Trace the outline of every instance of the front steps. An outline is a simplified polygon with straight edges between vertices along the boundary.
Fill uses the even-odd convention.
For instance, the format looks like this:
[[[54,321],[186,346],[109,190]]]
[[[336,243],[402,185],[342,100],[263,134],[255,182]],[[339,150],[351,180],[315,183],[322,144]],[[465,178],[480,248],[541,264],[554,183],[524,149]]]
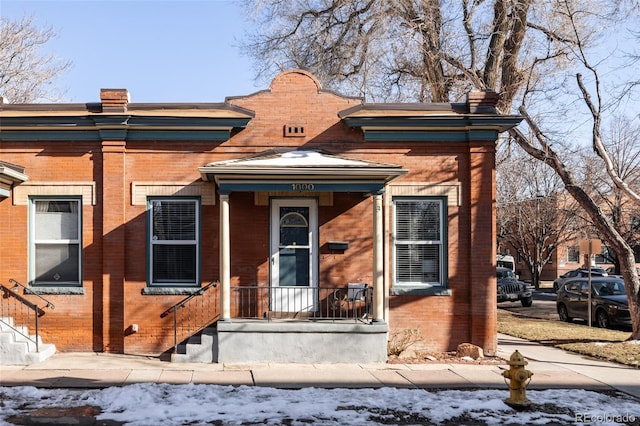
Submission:
[[[0,365],[28,365],[41,362],[53,355],[56,351],[55,345],[43,343],[41,338],[38,335],[38,342],[39,352],[36,352],[36,344],[21,334],[29,335],[31,339],[35,340],[35,336],[28,333],[28,328],[14,325],[13,318],[2,317],[0,320]]]
[[[178,345],[177,350],[178,351],[171,354],[171,362],[180,363],[187,363],[191,362],[196,363],[208,363],[217,362],[217,354],[213,354],[217,347],[217,333],[215,328],[205,328],[201,333],[190,337],[186,343]]]

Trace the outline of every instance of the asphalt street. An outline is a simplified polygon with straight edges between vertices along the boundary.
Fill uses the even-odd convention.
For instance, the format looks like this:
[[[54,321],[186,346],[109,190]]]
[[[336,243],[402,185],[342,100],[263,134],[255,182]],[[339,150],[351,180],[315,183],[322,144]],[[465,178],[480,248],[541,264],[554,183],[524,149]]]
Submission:
[[[498,304],[499,308],[522,315],[537,318],[555,320],[559,320],[556,308],[556,295],[550,288],[541,288],[541,289],[533,291],[533,303],[531,307],[523,307],[519,301],[515,302],[505,302]]]

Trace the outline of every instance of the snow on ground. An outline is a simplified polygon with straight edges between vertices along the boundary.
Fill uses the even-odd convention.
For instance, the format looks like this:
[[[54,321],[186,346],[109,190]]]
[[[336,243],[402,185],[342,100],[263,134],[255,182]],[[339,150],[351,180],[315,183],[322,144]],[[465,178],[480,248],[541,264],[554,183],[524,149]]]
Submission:
[[[0,387],[0,425],[11,425],[6,421],[13,415],[24,414],[37,408],[70,407],[91,405],[101,407],[102,412],[96,419],[120,421],[132,426],[167,425],[243,424],[342,425],[410,424],[414,425],[443,424],[499,425],[572,424],[640,424],[640,404],[637,400],[620,393],[611,395],[582,390],[554,390],[528,391],[527,396],[534,403],[531,411],[516,411],[505,404],[504,400],[508,395],[508,390],[453,390],[431,391],[416,389],[382,388],[376,389],[331,389],[309,388],[289,390],[250,386],[135,384],[128,386],[89,390],[47,389],[28,387]]]

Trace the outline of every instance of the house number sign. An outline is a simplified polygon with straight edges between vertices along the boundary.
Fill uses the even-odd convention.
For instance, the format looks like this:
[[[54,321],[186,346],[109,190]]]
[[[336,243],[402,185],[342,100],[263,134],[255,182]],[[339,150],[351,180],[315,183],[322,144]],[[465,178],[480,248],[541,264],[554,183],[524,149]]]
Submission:
[[[314,189],[314,184],[312,183],[292,183],[291,186],[293,191],[313,191]]]

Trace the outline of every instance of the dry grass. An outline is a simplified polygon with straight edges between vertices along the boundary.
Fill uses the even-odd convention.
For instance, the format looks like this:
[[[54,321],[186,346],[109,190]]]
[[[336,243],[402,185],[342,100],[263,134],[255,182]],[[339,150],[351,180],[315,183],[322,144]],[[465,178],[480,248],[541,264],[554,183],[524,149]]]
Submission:
[[[624,342],[631,334],[624,331],[604,329],[577,324],[519,316],[503,309],[498,309],[498,331],[505,334],[561,348],[565,350],[640,368],[640,345],[636,342]]]

